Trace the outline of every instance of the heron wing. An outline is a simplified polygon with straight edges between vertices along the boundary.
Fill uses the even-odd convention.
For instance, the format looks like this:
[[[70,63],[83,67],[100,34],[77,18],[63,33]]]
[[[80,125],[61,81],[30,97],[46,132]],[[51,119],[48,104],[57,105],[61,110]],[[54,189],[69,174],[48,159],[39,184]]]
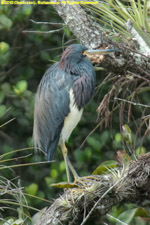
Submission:
[[[58,144],[60,135],[64,122],[65,117],[67,116],[70,110],[69,107],[70,100],[69,98],[70,80],[70,76],[66,73],[60,70],[57,63],[56,63],[46,71],[39,85],[37,92],[35,101],[34,118],[34,125],[33,134],[34,144],[36,148],[39,148],[44,151],[48,160],[52,160],[53,156]]]

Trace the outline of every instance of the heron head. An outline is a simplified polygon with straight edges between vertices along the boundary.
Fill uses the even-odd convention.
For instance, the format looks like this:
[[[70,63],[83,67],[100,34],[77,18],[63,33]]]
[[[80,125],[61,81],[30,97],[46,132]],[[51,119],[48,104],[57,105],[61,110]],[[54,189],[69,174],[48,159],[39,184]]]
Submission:
[[[69,68],[80,62],[85,56],[84,54],[83,56],[83,52],[87,50],[88,50],[88,48],[82,45],[78,44],[73,44],[69,46],[68,46],[62,54],[59,64],[59,65],[61,69],[65,69],[66,67],[70,67]]]
[[[100,49],[92,50],[94,49],[89,49],[86,47],[80,44],[73,44],[69,46],[68,46],[62,54],[59,64],[59,67],[63,70],[67,71],[68,73],[68,70],[73,70],[79,66],[79,62],[80,64],[80,69],[82,64],[86,65],[85,64],[85,63],[89,63],[89,59],[91,61],[93,61],[94,57],[99,55],[101,56],[105,54],[107,54],[113,52],[120,51],[117,49]]]

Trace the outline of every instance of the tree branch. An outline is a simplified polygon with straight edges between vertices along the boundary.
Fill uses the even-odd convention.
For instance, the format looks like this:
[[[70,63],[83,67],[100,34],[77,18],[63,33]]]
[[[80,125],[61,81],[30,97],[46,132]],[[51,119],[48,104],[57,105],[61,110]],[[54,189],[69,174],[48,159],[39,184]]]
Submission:
[[[128,21],[126,23],[127,30],[131,33],[132,36],[137,42],[139,44],[141,53],[145,54],[146,56],[150,56],[150,48],[143,39],[134,28],[130,19],[128,19]]]
[[[103,39],[101,28],[98,24],[94,22],[79,4],[75,5],[76,4],[71,5],[67,4],[61,4],[61,0],[55,0],[55,2],[60,2],[60,4],[53,5],[53,6],[61,17],[65,23],[80,42],[82,44],[86,46],[91,48],[95,48],[99,47],[102,43]]]
[[[149,188],[150,178],[150,152],[144,155],[140,155],[137,161],[131,161],[130,163],[124,164],[121,167],[111,171],[109,174],[103,175],[94,175],[92,180],[90,176],[85,181],[83,177],[84,186],[80,186],[80,188],[76,188],[65,190],[63,194],[58,198],[54,202],[49,208],[46,208],[35,225],[55,225],[64,224],[64,222],[71,224],[78,221],[78,225],[79,224],[84,225],[87,220],[91,214],[96,213],[100,216],[106,215],[110,211],[112,207],[122,202],[127,203],[133,203],[145,207],[149,205],[150,201],[150,192]],[[84,219],[80,216],[85,215]],[[79,222],[79,217],[81,220]]]

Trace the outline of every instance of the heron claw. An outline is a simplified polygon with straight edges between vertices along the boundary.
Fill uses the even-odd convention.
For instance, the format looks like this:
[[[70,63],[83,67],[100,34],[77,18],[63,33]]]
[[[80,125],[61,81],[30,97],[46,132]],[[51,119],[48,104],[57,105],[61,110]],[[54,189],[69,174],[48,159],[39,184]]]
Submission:
[[[74,184],[78,184],[76,185],[80,184],[81,187],[85,188],[86,187],[88,183],[90,183],[94,180],[99,180],[94,176],[89,176],[81,177],[77,176],[79,177],[75,177]]]

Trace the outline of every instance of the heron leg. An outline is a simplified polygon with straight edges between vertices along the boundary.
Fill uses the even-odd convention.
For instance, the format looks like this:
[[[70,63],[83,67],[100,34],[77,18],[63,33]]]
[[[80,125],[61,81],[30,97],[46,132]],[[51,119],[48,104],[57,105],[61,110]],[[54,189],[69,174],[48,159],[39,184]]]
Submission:
[[[69,158],[68,157],[67,155],[68,164],[71,171],[73,175],[75,180],[77,180],[79,177],[71,162]]]
[[[66,147],[65,143],[62,143],[62,145],[60,147],[61,150],[64,158],[66,169],[67,179],[70,184],[71,180],[69,168],[68,157],[67,155],[68,151]]]
[[[77,180],[79,177],[71,162],[68,157],[67,153],[68,153],[67,147],[66,147],[65,143],[61,143],[63,144],[60,146],[61,151],[62,151],[66,167],[66,170],[68,182],[71,182],[70,175],[70,174],[69,167],[73,175],[75,180]]]
[[[69,183],[71,182],[70,171],[70,169],[74,177],[74,183],[79,183],[83,186],[85,186],[85,182],[90,182],[91,179],[95,179],[96,178],[91,176],[83,177],[78,176],[78,175],[71,162],[69,158],[68,157],[67,153],[68,151],[66,146],[64,142],[63,142],[60,147],[61,151],[62,151],[66,167],[67,178]]]

